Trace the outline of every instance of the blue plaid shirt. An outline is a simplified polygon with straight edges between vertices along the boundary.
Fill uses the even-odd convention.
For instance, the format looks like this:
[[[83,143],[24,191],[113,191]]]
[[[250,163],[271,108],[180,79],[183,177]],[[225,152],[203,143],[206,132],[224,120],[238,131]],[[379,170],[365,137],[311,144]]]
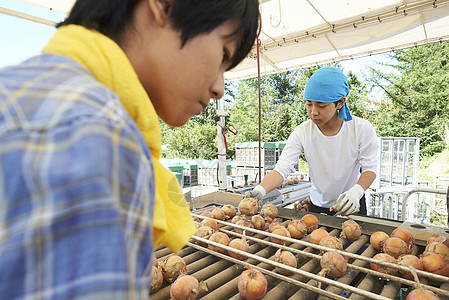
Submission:
[[[116,94],[98,82],[89,71],[74,61],[60,56],[46,54],[31,59],[19,65],[0,70],[0,299],[148,299],[147,289],[153,252],[152,235],[152,221],[155,187],[152,164],[149,149],[136,125],[122,106]]]

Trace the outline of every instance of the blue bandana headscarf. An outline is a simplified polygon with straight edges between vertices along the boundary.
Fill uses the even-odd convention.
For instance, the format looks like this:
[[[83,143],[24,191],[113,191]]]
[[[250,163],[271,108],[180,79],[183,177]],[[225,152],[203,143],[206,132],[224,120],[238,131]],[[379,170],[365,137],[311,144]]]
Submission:
[[[310,78],[305,87],[304,96],[306,100],[328,103],[338,101],[343,97],[347,97],[349,93],[349,85],[346,76],[342,72],[342,71],[334,67],[323,67],[315,72]],[[352,117],[345,102],[338,115],[346,121],[352,120]]]

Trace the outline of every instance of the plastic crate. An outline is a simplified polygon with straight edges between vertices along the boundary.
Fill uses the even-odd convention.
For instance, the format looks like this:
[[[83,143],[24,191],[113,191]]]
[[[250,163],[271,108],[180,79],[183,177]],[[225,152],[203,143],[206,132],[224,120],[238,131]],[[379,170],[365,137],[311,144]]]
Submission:
[[[259,167],[259,142],[245,142],[243,143],[237,143],[235,148],[236,150],[236,166],[241,167]],[[276,162],[276,143],[270,142],[261,142],[261,164],[264,169],[274,169]]]

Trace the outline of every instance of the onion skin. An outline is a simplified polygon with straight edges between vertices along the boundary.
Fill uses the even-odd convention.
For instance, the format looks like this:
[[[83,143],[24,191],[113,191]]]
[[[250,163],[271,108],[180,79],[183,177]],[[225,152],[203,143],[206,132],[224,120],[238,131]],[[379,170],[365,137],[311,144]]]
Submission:
[[[295,268],[297,267],[297,262],[296,258],[293,253],[289,252],[291,251],[283,250],[279,249],[275,254],[274,260],[279,263]],[[287,276],[289,276],[293,274],[291,271],[277,267],[276,266],[275,271],[275,272]]]
[[[249,300],[257,300],[263,298],[267,290],[267,281],[264,275],[260,271],[252,269],[250,269],[242,272],[238,279],[238,289],[240,294],[244,299]]]
[[[225,213],[225,217],[226,219],[230,219],[236,216],[237,210],[234,206],[227,204],[222,207],[223,212]]]
[[[282,224],[276,221],[277,222],[273,222],[268,226],[268,230],[271,234],[275,229],[280,227],[284,228],[286,227]]]
[[[415,242],[414,238],[412,234],[409,229],[404,228],[401,227],[397,228],[392,232],[391,237],[396,237],[402,239],[407,245],[410,250],[412,246],[413,246]]]
[[[432,291],[423,289],[415,289],[409,293],[406,298],[406,300],[440,300],[440,298],[435,294]]]
[[[231,223],[235,224],[240,220],[247,220],[245,216],[243,215],[237,215],[235,216],[231,219]]]
[[[400,265],[406,267],[412,266],[414,269],[422,271],[424,267],[423,268],[423,263],[420,258],[414,255],[408,254],[409,255],[404,255],[400,257],[397,261],[398,265]],[[400,275],[405,278],[408,279],[413,280],[414,278],[413,274],[410,272],[399,270]]]
[[[301,221],[303,221],[307,228],[307,232],[310,233],[316,229],[318,228],[319,222],[318,224],[318,219],[315,215],[311,214],[306,214],[308,215],[304,215],[301,219]]]
[[[246,220],[241,220],[237,221],[236,225],[242,226],[254,229],[254,228],[253,224],[249,221],[245,219]],[[238,233],[242,234],[244,230],[243,230],[239,228],[235,228],[235,231]],[[246,231],[246,234],[249,235],[253,235],[254,233],[250,231]]]
[[[320,242],[325,236],[329,236],[329,234],[325,229],[321,228],[317,229],[316,229],[310,233],[309,238],[309,242],[314,244],[318,245]]]
[[[170,256],[163,260],[159,262],[164,280],[165,280],[170,283],[174,282],[179,276],[184,275],[185,275],[187,271],[186,268],[186,264],[182,257],[181,257],[177,255],[170,255]]]
[[[214,208],[212,212],[213,218],[219,220],[224,221],[226,218],[226,216],[224,212],[221,208]]]
[[[276,206],[272,204],[264,204],[261,209],[260,214],[263,217],[269,217],[273,219],[275,219],[276,218],[278,214],[278,210]]]
[[[391,237],[385,241],[383,248],[383,252],[392,256],[396,259],[403,255],[410,254],[410,249],[406,243],[401,239],[396,237]]]
[[[151,294],[159,290],[161,287],[163,283],[163,275],[161,269],[155,266],[152,267],[151,277],[151,281],[149,290],[149,294]]]
[[[338,250],[343,250],[343,245],[342,241],[337,238],[337,237],[328,235],[330,236],[325,236],[320,240],[319,245],[322,246]],[[322,251],[325,252],[327,251]]]
[[[238,250],[244,251],[250,253],[250,247],[245,239],[241,238],[243,239],[233,239],[229,244],[229,246]],[[230,256],[240,260],[244,260],[248,257],[235,252],[229,251],[228,252],[228,253]]]
[[[259,199],[255,198],[249,197],[251,198],[245,198],[241,200],[238,207],[240,212],[245,215],[250,216],[254,215],[258,210],[259,209],[258,200]]]
[[[423,263],[424,269],[424,270],[431,273],[444,276],[449,276],[449,266],[448,264],[442,255],[435,253],[430,253],[432,252],[424,254],[423,253],[420,257]]]
[[[194,300],[197,298],[199,291],[199,282],[194,276],[190,275],[184,275],[179,277],[178,277],[176,281],[171,285],[170,290],[170,299],[177,300]]]
[[[195,235],[196,236],[206,239],[209,239],[211,235],[215,232],[211,227],[204,225],[205,226],[201,226],[197,231]],[[202,246],[207,247],[207,245],[206,243],[195,240],[195,244],[196,243]]]
[[[370,243],[373,247],[374,249],[379,250],[379,251],[383,249],[383,246],[385,242],[389,237],[385,232],[381,231],[376,231],[378,232],[374,232],[370,237]]]
[[[223,245],[228,246],[230,242],[230,239],[225,233],[221,232],[217,232],[213,234],[212,235],[209,239],[209,240]],[[227,251],[223,248],[217,247],[210,244],[208,245],[208,249],[221,253],[225,254],[226,252]]]
[[[282,226],[283,227],[279,227],[273,230],[272,234],[278,235],[290,238],[291,236],[289,232],[286,228]],[[289,242],[284,240],[273,237],[270,237],[271,241],[271,242],[283,245],[285,245],[289,244]]]
[[[449,247],[445,246],[445,245],[438,242],[434,242],[427,245],[423,254],[431,253],[435,253],[439,254],[443,256],[448,263],[449,261]]]
[[[303,221],[299,220],[292,220],[288,225],[288,227],[287,228],[290,233],[291,237],[298,239],[302,239],[307,233],[307,227]]]
[[[447,237],[438,235],[434,235],[427,240],[427,244],[433,243],[434,242],[438,242],[444,244],[444,245],[449,247],[449,239]]]
[[[396,269],[382,266],[375,263],[370,263],[370,265],[371,269],[379,272],[391,275],[396,275],[399,271]],[[385,262],[394,263],[392,264],[397,264],[397,260],[395,258],[388,254],[384,253],[377,253],[373,258],[373,259]]]
[[[211,211],[207,210],[204,211],[199,215],[211,218],[213,218],[213,215]]]
[[[202,226],[207,226],[211,228],[216,232],[219,230],[218,223],[213,219],[205,219],[201,222]]]
[[[341,237],[347,239],[351,241],[355,241],[359,239],[362,233],[361,227],[358,223],[351,219],[342,223],[342,230],[340,236]]]
[[[251,222],[255,229],[262,230],[262,231],[265,230],[266,223],[265,222],[264,218],[263,218],[259,215],[253,215],[251,219]]]
[[[344,275],[347,269],[347,260],[345,260],[343,256],[339,253],[334,251],[329,251],[325,253],[324,253],[322,257],[321,256],[320,264],[322,268],[322,274],[327,275],[331,277],[336,278],[340,277]]]

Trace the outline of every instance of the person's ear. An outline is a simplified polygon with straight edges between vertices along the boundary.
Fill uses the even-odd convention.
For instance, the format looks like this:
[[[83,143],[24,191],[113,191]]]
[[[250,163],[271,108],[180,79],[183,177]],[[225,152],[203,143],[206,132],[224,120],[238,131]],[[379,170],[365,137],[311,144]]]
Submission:
[[[342,97],[339,101],[337,107],[337,109],[341,109],[344,104],[345,104],[346,98],[347,97]]]
[[[162,27],[166,25],[168,21],[169,17],[169,14],[171,6],[171,0],[147,0],[149,4],[151,12],[152,12],[155,20],[158,25]]]

